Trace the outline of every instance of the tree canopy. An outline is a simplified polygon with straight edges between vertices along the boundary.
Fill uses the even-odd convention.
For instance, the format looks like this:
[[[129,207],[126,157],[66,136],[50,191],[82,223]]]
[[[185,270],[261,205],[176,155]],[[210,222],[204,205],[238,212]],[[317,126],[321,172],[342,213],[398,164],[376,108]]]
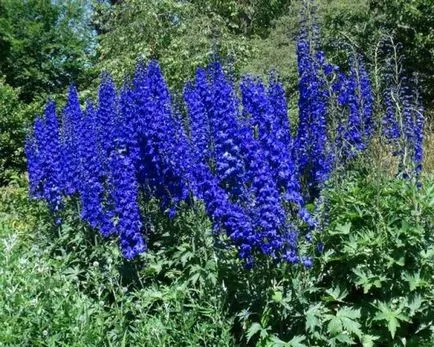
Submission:
[[[93,56],[92,31],[86,21],[88,7],[82,5],[86,2],[75,0],[60,1],[38,0],[17,1],[11,0],[0,0],[0,73],[5,75],[7,84],[15,88],[20,88],[20,98],[28,103],[37,96],[51,94],[62,90],[68,84],[74,81],[80,82],[87,78],[85,72],[91,65]]]

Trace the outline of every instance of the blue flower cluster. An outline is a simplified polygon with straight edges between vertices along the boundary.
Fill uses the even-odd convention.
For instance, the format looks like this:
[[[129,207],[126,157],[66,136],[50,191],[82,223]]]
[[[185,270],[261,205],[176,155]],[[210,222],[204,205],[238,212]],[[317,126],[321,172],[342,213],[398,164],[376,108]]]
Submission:
[[[173,219],[180,208],[201,201],[212,222],[216,234],[225,235],[236,248],[246,267],[251,267],[259,255],[267,256],[275,260],[311,267],[312,259],[301,251],[301,243],[312,243],[312,232],[319,223],[305,206],[321,199],[321,191],[334,169],[357,155],[367,147],[376,130],[373,116],[374,100],[369,77],[361,58],[351,58],[348,74],[328,62],[317,41],[315,27],[305,24],[297,43],[299,82],[299,117],[293,127],[289,119],[285,92],[275,73],[270,74],[268,82],[252,76],[245,76],[238,85],[225,72],[221,64],[215,62],[205,69],[199,68],[194,79],[185,85],[182,103],[176,103],[170,92],[157,61],[138,62],[133,78],[117,90],[109,74],[102,74],[97,105],[88,100],[85,108],[81,109],[76,88],[70,87],[66,104],[58,119],[54,102],[49,101],[43,117],[38,117],[26,141],[25,150],[27,156],[31,196],[45,200],[54,212],[58,212],[67,197],[76,197],[80,202],[81,218],[105,236],[117,235],[124,258],[131,259],[146,250],[146,236],[140,212],[140,200],[157,199],[163,212]],[[408,125],[403,134],[413,145],[413,160],[419,164],[422,156],[420,132],[409,130],[423,128],[422,112],[415,112],[404,97],[402,113]],[[403,130],[396,126],[396,105],[389,101],[387,109],[388,138],[400,137]]]
[[[402,77],[399,84],[392,84],[384,91],[384,98],[385,110],[382,122],[383,135],[394,148],[394,155],[399,156],[400,160],[399,166],[399,173],[405,177],[418,177],[422,169],[423,153],[423,143],[424,123],[423,108],[419,96],[410,89],[405,78]]]
[[[374,134],[375,126],[373,119],[374,99],[370,82],[369,76],[360,57],[352,56],[349,63],[350,68],[347,74],[339,72],[335,82],[332,84],[333,93],[335,94],[338,107],[337,114],[341,114],[336,131],[336,153],[340,161],[346,161],[356,156],[357,154],[366,149],[371,139]]]

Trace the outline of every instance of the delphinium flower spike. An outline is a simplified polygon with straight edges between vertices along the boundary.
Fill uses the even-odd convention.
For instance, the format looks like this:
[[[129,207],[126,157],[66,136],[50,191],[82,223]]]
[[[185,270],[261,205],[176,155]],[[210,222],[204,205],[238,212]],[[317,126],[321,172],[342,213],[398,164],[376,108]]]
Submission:
[[[96,112],[92,103],[87,101],[86,109],[80,123],[80,138],[78,150],[80,154],[80,161],[81,165],[80,170],[80,187],[79,185],[81,208],[81,218],[87,222],[92,227],[100,230],[104,236],[108,236],[112,229],[110,220],[107,214],[103,214],[103,199],[104,193],[103,178],[100,155],[98,148],[96,121]]]
[[[44,161],[46,173],[43,191],[43,196],[48,203],[51,209],[55,212],[59,210],[62,204],[62,179],[61,158],[61,154],[59,136],[59,124],[56,112],[56,105],[53,100],[47,103],[45,111],[45,123],[44,140],[41,144],[41,148],[44,156]]]
[[[62,138],[61,143],[62,151],[63,189],[65,195],[72,195],[78,192],[80,181],[80,159],[78,155],[77,148],[78,148],[81,134],[79,132],[79,124],[81,121],[82,113],[80,107],[77,90],[72,84],[68,91],[68,96],[66,105],[62,112]]]

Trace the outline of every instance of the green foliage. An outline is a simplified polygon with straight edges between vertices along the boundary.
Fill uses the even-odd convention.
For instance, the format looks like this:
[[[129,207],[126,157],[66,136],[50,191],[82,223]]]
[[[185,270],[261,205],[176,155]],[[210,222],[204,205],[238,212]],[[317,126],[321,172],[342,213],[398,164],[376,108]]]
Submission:
[[[20,101],[19,96],[19,90],[13,88],[6,83],[4,77],[0,77],[0,186],[4,184],[17,172],[24,170],[25,166],[24,161],[23,146],[25,134],[25,125],[33,116],[33,112],[42,106],[37,102],[27,105]]]
[[[291,0],[251,0],[239,1],[231,0],[227,1],[215,0],[194,0],[191,2],[200,8],[205,9],[211,15],[216,13],[223,17],[229,25],[233,32],[249,36],[258,35],[265,38],[269,33],[272,26],[272,22],[283,14],[286,14],[295,1]]]
[[[25,167],[23,151],[24,138],[27,125],[41,109],[48,96],[57,99],[56,93],[63,92],[71,82],[86,86],[92,77],[90,69],[95,55],[93,45],[94,35],[89,26],[89,5],[84,1],[70,0],[66,1],[32,0],[27,1],[1,0],[0,5],[0,185],[5,184],[14,172],[23,172]]]
[[[124,261],[114,240],[105,240],[77,220],[76,202],[71,200],[62,215],[62,227],[56,227],[44,207],[27,199],[25,186],[19,176],[9,186],[0,189],[0,286],[8,289],[0,293],[0,319],[7,323],[0,333],[0,344],[31,343],[48,345],[60,342],[69,345],[105,344],[110,345],[196,345],[229,346],[236,344],[266,346],[342,346],[356,344],[366,346],[429,346],[433,338],[434,268],[433,230],[434,226],[434,180],[426,178],[420,190],[411,182],[377,176],[350,174],[327,191],[325,209],[331,222],[318,237],[324,244],[324,253],[318,253],[313,269],[276,264],[266,259],[259,260],[253,270],[244,270],[233,249],[212,234],[210,222],[200,206],[186,207],[172,221],[160,214],[157,201],[141,206],[148,219],[149,251],[134,262]]]
[[[384,1],[377,1],[369,0],[370,12],[378,13],[375,25],[394,36],[397,42],[401,42],[403,46],[403,53],[406,58],[405,63],[408,70],[420,73],[424,85],[427,89],[428,102],[432,103],[431,99],[434,95],[434,84],[432,80],[434,73],[434,68],[432,62],[434,58],[434,35],[433,31],[434,25],[434,1],[430,0],[418,0],[408,1],[404,0]]]
[[[402,341],[406,340],[408,344],[419,345],[433,337],[430,328],[433,324],[434,317],[430,308],[434,305],[433,289],[434,259],[433,237],[434,215],[434,186],[432,180],[424,182],[421,189],[417,188],[414,183],[400,180],[385,180],[378,176],[374,179],[370,178],[346,179],[340,188],[335,188],[330,197],[330,232],[325,234],[325,244],[341,246],[331,248],[324,258],[324,271],[330,276],[326,283],[345,286],[349,297],[355,306],[361,308],[364,329],[386,341]]]
[[[98,49],[99,59],[98,67],[112,72],[117,81],[121,81],[126,73],[131,72],[138,58],[150,59],[155,58],[159,60],[171,87],[178,87],[193,76],[195,69],[199,66],[205,66],[218,56],[232,66],[236,75],[242,72],[265,74],[274,67],[279,69],[287,77],[287,69],[290,65],[292,77],[295,65],[291,58],[295,48],[293,40],[288,39],[288,22],[294,29],[297,22],[295,8],[290,0],[264,1],[177,1],[173,0],[151,1],[126,0],[112,6],[105,3],[95,4],[94,22],[100,32]],[[286,17],[286,21],[275,22],[290,12],[291,18]]]
[[[120,81],[134,67],[138,57],[146,59],[157,58],[164,70],[170,86],[179,86],[193,75],[196,67],[207,65],[213,58],[214,53],[223,56],[233,56],[237,64],[244,64],[249,55],[249,50],[245,36],[232,34],[230,27],[225,18],[217,13],[207,14],[207,7],[201,7],[190,2],[181,2],[172,0],[154,1],[143,1],[129,0],[112,7],[104,4],[99,4],[99,16],[95,19],[100,23],[102,33],[99,37],[99,45],[98,49],[100,58],[99,68],[112,72],[116,80]]]
[[[433,107],[434,85],[432,77],[434,73],[434,67],[432,63],[434,59],[434,36],[433,32],[434,22],[433,0],[415,0],[411,1],[403,0],[364,0],[356,2],[344,0],[321,0],[320,4],[322,27],[322,33],[327,37],[330,52],[333,52],[333,47],[338,42],[345,42],[354,46],[360,54],[364,55],[373,62],[376,48],[384,35],[393,36],[395,41],[402,43],[402,54],[404,58],[404,64],[408,73],[415,73],[419,75],[420,83],[424,90],[425,102],[429,107]]]
[[[0,78],[0,83],[0,162],[0,186],[5,179],[7,174],[6,171],[12,167],[16,167],[23,154],[22,151],[21,141],[23,140],[23,133],[24,129],[21,125],[20,113],[20,109],[22,106],[18,98],[18,92],[4,82],[4,78]]]
[[[231,311],[237,312],[237,325],[239,340],[263,346],[338,346],[358,344],[363,346],[388,345],[430,346],[434,335],[433,327],[434,253],[433,243],[434,215],[434,183],[432,178],[424,181],[421,190],[412,182],[390,179],[378,173],[375,178],[353,174],[333,186],[325,195],[327,201],[325,207],[331,224],[318,236],[324,244],[324,253],[318,257],[313,270],[296,269],[283,267],[277,268],[275,264],[255,268],[252,272],[244,273],[226,281],[232,305]]]
[[[270,31],[266,37],[254,36],[250,38],[249,42],[251,46],[252,53],[250,58],[241,69],[241,73],[252,73],[260,76],[265,79],[272,69],[278,72],[285,86],[287,93],[292,94],[296,93],[298,73],[297,69],[296,48],[295,39],[298,29],[298,24],[296,14],[296,8],[292,7],[288,13],[273,21],[270,27]],[[296,100],[296,98],[291,98],[291,102]]]
[[[154,250],[135,262],[125,262],[113,240],[104,240],[75,219],[76,212],[73,207],[64,211],[62,227],[56,227],[43,205],[28,201],[26,187],[19,176],[18,181],[0,189],[0,287],[5,289],[0,292],[0,318],[3,323],[0,333],[0,345],[41,345],[45,346],[64,345],[84,346],[95,345],[125,346],[134,345],[164,346],[181,345],[200,345],[229,346],[234,345],[230,334],[231,320],[225,315],[223,294],[215,279],[217,259],[214,255],[208,221],[195,217],[193,224],[192,211],[178,217],[173,231],[153,240]],[[159,217],[155,224],[160,227],[169,225],[166,219]],[[156,206],[146,206],[151,215]],[[76,206],[72,200],[70,206]]]
[[[30,103],[35,97],[57,92],[72,82],[80,83],[88,78],[85,72],[92,60],[92,33],[89,29],[86,20],[85,2],[73,0],[63,1],[32,0],[26,1],[2,0],[0,4],[0,72],[6,76],[6,82],[14,88],[20,88],[20,99]]]

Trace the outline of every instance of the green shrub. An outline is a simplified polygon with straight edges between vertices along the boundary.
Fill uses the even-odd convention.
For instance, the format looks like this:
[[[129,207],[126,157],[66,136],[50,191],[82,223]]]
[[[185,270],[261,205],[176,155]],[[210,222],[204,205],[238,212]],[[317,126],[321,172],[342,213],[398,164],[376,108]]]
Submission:
[[[217,346],[248,345],[271,346],[341,346],[354,344],[366,346],[432,346],[434,320],[434,261],[433,235],[434,223],[434,179],[425,178],[420,189],[412,182],[365,172],[362,176],[360,171],[349,174],[326,191],[323,212],[329,222],[321,233],[315,236],[325,244],[322,254],[318,251],[314,266],[311,270],[275,263],[266,259],[259,260],[252,270],[243,269],[234,249],[226,246],[212,234],[210,223],[201,207],[185,208],[173,221],[160,215],[156,201],[143,206],[145,215],[152,220],[153,229],[148,229],[149,251],[134,262],[124,261],[114,240],[105,240],[77,220],[73,200],[63,214],[63,225],[57,228],[41,204],[28,201],[25,186],[19,181],[0,190],[0,287],[0,320],[6,323],[0,333],[0,343],[8,345],[26,344],[53,345],[60,343],[67,345],[202,345]]]
[[[347,178],[328,191],[325,205],[330,223],[318,237],[324,243],[324,253],[318,257],[312,270],[276,268],[258,269],[248,275],[244,274],[236,286],[235,301],[238,296],[245,298],[244,309],[240,310],[238,316],[243,341],[255,342],[261,345],[302,346],[338,346],[355,344],[389,346],[430,346],[434,337],[434,316],[432,308],[434,304],[434,248],[433,244],[434,216],[434,181],[426,179],[420,190],[411,182],[394,179],[387,179],[378,174],[374,179],[357,174]]]
[[[232,346],[231,319],[225,314],[223,293],[216,284],[217,259],[214,254],[208,220],[202,218],[203,222],[191,211],[179,216],[171,233],[163,233],[161,238],[152,240],[154,249],[135,262],[126,262],[122,257],[114,240],[105,240],[74,217],[76,212],[72,206],[63,212],[63,224],[57,228],[42,204],[28,201],[26,184],[19,177],[17,182],[0,189],[0,289],[0,320],[3,324],[0,333],[0,345],[40,345],[44,346],[71,345],[78,346],[101,345],[115,346],[144,345],[148,346],[199,345]],[[167,219],[156,220],[158,227],[168,227]],[[148,212],[152,215],[154,206],[147,206]]]
[[[18,98],[18,91],[7,85],[3,78],[0,77],[0,185],[4,184],[5,181],[10,172],[9,170],[18,169],[23,169],[23,151],[22,146],[24,139],[24,130],[22,116],[23,105]]]

